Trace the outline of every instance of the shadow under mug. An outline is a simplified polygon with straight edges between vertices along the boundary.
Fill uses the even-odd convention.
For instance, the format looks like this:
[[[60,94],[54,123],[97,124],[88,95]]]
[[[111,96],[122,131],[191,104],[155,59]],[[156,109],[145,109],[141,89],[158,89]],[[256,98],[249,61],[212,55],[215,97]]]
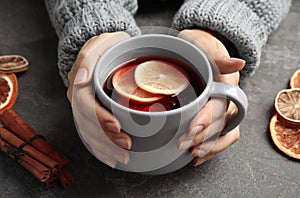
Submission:
[[[159,34],[148,34],[130,38],[117,44],[105,52],[98,61],[94,71],[94,84],[97,96],[101,103],[119,120],[122,130],[130,134],[133,143],[130,152],[130,162],[126,165],[118,164],[116,168],[122,170],[133,172],[156,175],[169,173],[177,170],[188,164],[193,159],[187,150],[185,151],[179,150],[177,144],[178,139],[183,133],[187,132],[190,122],[193,118],[207,102],[211,98],[221,98],[228,99],[234,102],[238,109],[238,113],[225,127],[221,133],[225,133],[235,128],[244,118],[246,114],[248,103],[245,93],[239,87],[225,83],[213,81],[213,71],[210,63],[205,54],[198,48],[189,42],[174,36]],[[193,101],[188,104],[176,109],[160,112],[145,112],[131,109],[123,106],[112,100],[104,91],[103,87],[108,77],[122,64],[130,60],[146,56],[161,56],[174,58],[188,65],[201,75],[204,80],[206,85],[202,93]]]

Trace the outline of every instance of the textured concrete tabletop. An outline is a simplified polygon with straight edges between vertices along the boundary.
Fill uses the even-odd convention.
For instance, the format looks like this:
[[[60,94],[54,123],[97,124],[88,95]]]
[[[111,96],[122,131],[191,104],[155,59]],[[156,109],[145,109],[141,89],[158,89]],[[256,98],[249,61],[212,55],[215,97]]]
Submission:
[[[28,58],[31,64],[27,72],[18,76],[19,82],[19,94],[14,109],[53,145],[71,160],[70,170],[74,174],[76,181],[70,188],[64,189],[58,184],[50,188],[39,182],[29,173],[15,162],[4,154],[0,152],[0,198],[6,198],[41,197],[45,198],[60,197],[161,197],[286,197],[300,197],[300,162],[288,158],[275,148],[269,134],[268,123],[274,112],[273,105],[274,98],[278,91],[287,87],[289,77],[300,65],[300,1],[294,0],[290,13],[277,30],[272,34],[263,50],[262,61],[259,68],[254,76],[241,80],[241,86],[248,96],[250,105],[246,119],[241,125],[241,136],[238,142],[225,151],[199,167],[195,168],[190,165],[172,174],[160,176],[146,176],[113,170],[103,164],[92,156],[81,143],[74,126],[71,110],[65,95],[65,88],[60,80],[56,66],[57,57],[56,52],[57,38],[48,18],[43,2],[38,0],[31,1],[13,0],[15,1],[0,0],[0,54],[21,54]],[[169,26],[172,17],[180,3],[163,3],[154,8],[152,1],[144,2],[136,16],[138,25]]]

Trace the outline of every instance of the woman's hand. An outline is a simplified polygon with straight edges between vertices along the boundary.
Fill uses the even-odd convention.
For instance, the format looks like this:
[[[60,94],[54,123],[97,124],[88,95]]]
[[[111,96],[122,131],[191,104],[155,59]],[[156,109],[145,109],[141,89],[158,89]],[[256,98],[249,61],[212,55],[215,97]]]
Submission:
[[[126,32],[116,32],[114,33],[104,33],[98,36],[95,36],[88,40],[82,48],[79,53],[75,63],[69,73],[68,77],[70,85],[67,91],[67,95],[72,107],[74,117],[79,134],[84,141],[91,152],[100,160],[104,163],[112,167],[115,167],[117,161],[126,164],[129,160],[129,155],[126,149],[130,149],[132,143],[129,135],[121,131],[119,121],[96,100],[95,93],[91,85],[94,68],[99,57],[109,48],[117,43],[130,37]]]
[[[195,157],[193,161],[194,166],[198,166],[205,161],[211,158],[218,153],[224,150],[238,140],[240,134],[239,127],[237,127],[233,130],[213,140],[206,140],[220,132],[235,112],[235,105],[234,105],[223,99],[217,99],[213,98],[205,106],[194,118],[190,124],[189,130],[179,138],[178,144],[180,149],[186,149],[190,148],[191,155]],[[184,30],[179,33],[178,37],[182,38],[194,44],[206,53],[212,63],[215,63],[216,69],[219,70],[218,80],[238,86],[239,78],[239,71],[245,66],[245,61],[237,58],[230,58],[229,53],[223,43],[210,33],[204,30],[196,29],[189,30]]]

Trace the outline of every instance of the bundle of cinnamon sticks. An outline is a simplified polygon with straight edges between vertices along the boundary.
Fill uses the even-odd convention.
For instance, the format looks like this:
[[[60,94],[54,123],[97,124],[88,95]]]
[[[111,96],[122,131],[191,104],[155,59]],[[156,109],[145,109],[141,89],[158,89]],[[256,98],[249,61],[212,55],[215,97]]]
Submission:
[[[0,128],[0,150],[4,152],[9,156],[14,159],[21,165],[36,177],[40,181],[44,183],[48,186],[52,186],[58,179],[64,188],[70,186],[74,182],[74,178],[71,173],[67,169],[69,164],[69,160],[62,154],[56,150],[53,146],[49,144],[43,136],[39,134],[20,116],[16,112],[9,108],[0,115],[0,122],[2,126]]]

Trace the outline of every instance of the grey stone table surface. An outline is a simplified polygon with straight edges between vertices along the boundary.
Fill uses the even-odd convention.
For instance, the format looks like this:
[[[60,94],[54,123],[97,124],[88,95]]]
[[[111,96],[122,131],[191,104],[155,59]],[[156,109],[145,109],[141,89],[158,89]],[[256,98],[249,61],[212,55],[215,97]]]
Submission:
[[[259,68],[253,77],[246,78],[241,81],[241,87],[247,93],[249,100],[249,109],[247,117],[241,125],[241,136],[238,142],[225,151],[219,154],[199,167],[195,168],[190,165],[176,172],[167,175],[157,176],[146,176],[114,170],[101,163],[89,153],[81,142],[74,126],[71,108],[65,96],[66,90],[58,75],[56,64],[57,60],[57,38],[48,18],[43,1],[0,0],[0,54],[22,54],[30,60],[30,69],[25,73],[18,75],[19,83],[19,94],[14,109],[35,129],[46,137],[48,141],[67,156],[71,162],[70,170],[75,176],[75,182],[70,188],[65,189],[58,184],[50,188],[39,182],[29,173],[15,162],[4,154],[0,152],[0,198],[41,197],[45,198],[60,197],[198,197],[300,197],[300,162],[287,157],[275,148],[270,137],[268,127],[269,121],[274,112],[273,104],[274,98],[278,91],[287,87],[289,77],[300,65],[300,22],[300,1],[295,0],[289,14],[274,33],[270,37],[263,49],[262,60]],[[174,14],[180,5],[180,1],[175,1],[171,4],[166,2],[143,1],[136,16],[137,23],[141,26],[163,26],[168,27]]]

